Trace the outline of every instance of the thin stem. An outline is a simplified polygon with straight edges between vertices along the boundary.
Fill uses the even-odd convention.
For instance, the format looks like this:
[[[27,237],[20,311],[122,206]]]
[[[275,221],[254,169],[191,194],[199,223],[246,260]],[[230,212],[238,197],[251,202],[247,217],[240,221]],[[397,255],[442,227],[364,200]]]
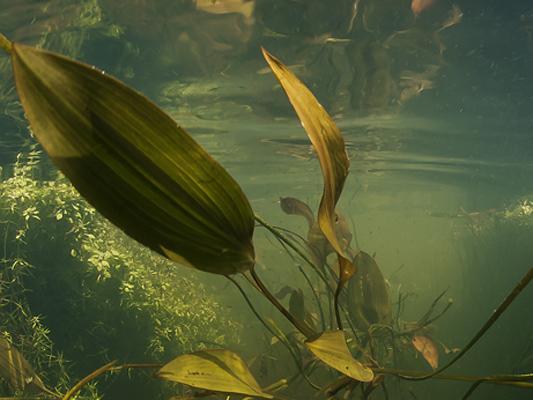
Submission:
[[[245,300],[252,312],[261,323],[273,336],[277,338],[279,342],[286,347],[293,359],[300,373],[304,378],[309,385],[316,389],[320,389],[317,385],[313,383],[305,373],[305,367],[300,366],[300,361],[288,343],[277,333],[270,327],[257,311],[251,302],[248,296],[244,290],[239,284],[236,280],[229,276],[226,276],[237,288]]]
[[[436,376],[451,366],[466,354],[481,338],[500,317],[516,298],[533,279],[533,268],[530,268],[529,270],[499,306],[471,340],[452,360],[442,367],[432,373],[420,376],[399,376],[403,379],[410,380],[425,380]]]
[[[342,285],[339,277],[339,283],[336,289],[334,296],[334,308],[337,325],[339,330],[343,330],[342,320],[340,315],[339,304],[339,296],[342,289]]]
[[[0,32],[0,47],[8,53],[11,53],[12,51],[13,46],[11,42],[2,34]]]
[[[263,283],[260,279],[256,273],[254,268],[250,268],[250,273],[254,281],[260,289],[263,294],[291,323],[295,328],[299,331],[308,339],[316,336],[316,333],[303,321],[298,320],[295,316],[290,313],[273,295]]]
[[[256,214],[254,216],[255,220],[275,236],[277,237],[285,243],[294,251],[308,264],[314,269],[317,274],[326,285],[329,288],[329,283],[324,275],[319,271],[317,267],[307,256],[302,250],[297,247],[289,240],[275,228],[269,224]]]
[[[116,360],[105,365],[94,371],[81,380],[70,389],[61,400],[69,400],[79,392],[83,386],[92,380],[106,372],[112,369],[112,367],[116,364]]]
[[[471,385],[469,389],[462,398],[462,400],[467,400],[482,383],[484,381],[477,381]]]
[[[469,382],[477,382],[481,381],[487,383],[533,389],[533,382],[528,382],[533,379],[533,374],[501,375],[479,376],[443,374],[439,372],[431,378],[433,379]],[[391,375],[401,377],[406,375],[424,377],[426,372],[418,371],[413,371],[388,368],[373,368],[374,373]]]
[[[322,330],[326,330],[325,323],[325,316],[324,312],[319,296],[314,287],[309,277],[300,265],[298,265],[298,268],[304,277],[304,278],[308,284],[314,297],[319,311]]]

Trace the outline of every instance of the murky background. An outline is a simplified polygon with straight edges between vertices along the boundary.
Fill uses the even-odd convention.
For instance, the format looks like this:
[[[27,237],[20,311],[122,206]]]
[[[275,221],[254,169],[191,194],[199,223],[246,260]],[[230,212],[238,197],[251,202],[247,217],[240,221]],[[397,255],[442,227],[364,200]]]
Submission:
[[[533,262],[533,3],[529,1],[466,0],[425,2],[390,0],[197,0],[158,0],[14,1],[0,0],[0,31],[12,40],[43,47],[95,65],[146,94],[175,118],[237,179],[250,199],[255,211],[273,224],[306,234],[305,220],[282,213],[278,198],[288,196],[300,198],[316,208],[321,197],[322,180],[318,163],[307,138],[284,95],[261,56],[261,45],[277,56],[303,80],[332,115],[344,134],[352,168],[339,207],[356,233],[357,247],[375,256],[389,284],[393,303],[400,293],[409,294],[402,319],[417,320],[442,290],[455,303],[435,324],[432,336],[451,348],[463,346]],[[130,307],[113,293],[123,292],[128,271],[112,275],[116,281],[103,289],[97,284],[105,279],[105,264],[96,272],[86,272],[97,263],[81,260],[70,279],[54,279],[66,274],[58,260],[67,260],[71,249],[58,235],[53,246],[43,242],[56,221],[43,215],[57,211],[57,206],[39,209],[41,218],[31,219],[31,201],[16,195],[13,201],[21,206],[22,225],[41,232],[24,240],[3,221],[4,243],[2,282],[10,281],[14,255],[24,242],[24,260],[32,260],[20,283],[30,294],[15,295],[47,331],[45,345],[36,344],[29,324],[20,316],[0,323],[1,334],[25,339],[27,352],[47,352],[65,360],[47,367],[41,357],[34,356],[45,368],[65,368],[69,374],[53,373],[50,378],[69,375],[72,383],[112,358],[138,363],[150,358],[145,348],[132,351],[132,346],[152,346],[155,361],[167,358],[181,348],[166,347],[173,336],[144,319],[143,307],[152,303],[150,296]],[[189,278],[188,297],[193,297],[196,284],[219,306],[199,324],[214,331],[184,329],[181,349],[197,348],[204,340],[226,345],[250,359],[268,351],[269,339],[237,293],[223,278],[181,270],[159,276],[159,288]],[[533,291],[530,287],[467,357],[449,372],[476,375],[533,371]],[[7,56],[0,57],[0,159],[4,191],[16,163],[28,165],[28,154],[39,149],[31,137],[15,94]],[[307,289],[298,269],[273,238],[258,227],[254,239],[261,264],[260,272],[275,291],[289,284]],[[468,384],[439,381],[400,384],[390,381],[390,399],[460,399]],[[112,377],[99,383],[96,390],[107,398],[160,398],[159,387],[136,383],[134,378]],[[485,385],[471,398],[488,399],[527,399],[529,391]],[[56,171],[42,154],[30,175],[36,181],[53,179]],[[117,313],[96,321],[98,305],[110,297],[115,299]],[[272,362],[262,364],[265,384],[285,368]],[[422,358],[413,353],[403,366],[428,370]],[[257,306],[285,327],[282,317],[256,297]],[[80,295],[86,278],[95,285],[87,296]],[[135,316],[119,327],[116,315]],[[127,331],[135,332],[131,346],[124,344]],[[90,329],[91,339],[75,341]],[[132,283],[142,292],[142,276]],[[12,313],[6,301],[0,313]],[[181,323],[194,325],[188,313]],[[2,220],[10,219],[10,211],[3,211]],[[9,283],[3,283],[4,293],[9,293]]]

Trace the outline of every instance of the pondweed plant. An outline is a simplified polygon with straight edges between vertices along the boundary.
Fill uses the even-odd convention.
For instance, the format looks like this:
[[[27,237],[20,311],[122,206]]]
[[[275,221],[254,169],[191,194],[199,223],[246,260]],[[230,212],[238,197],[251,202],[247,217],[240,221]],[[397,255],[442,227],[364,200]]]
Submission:
[[[353,395],[357,388],[365,399],[378,387],[383,387],[387,374],[413,381],[435,378],[473,381],[474,385],[465,398],[483,381],[532,389],[533,374],[480,377],[462,377],[443,375],[444,371],[460,359],[487,331],[533,278],[533,268],[529,271],[468,344],[442,367],[437,368],[434,343],[420,332],[435,319],[434,306],[410,328],[394,323],[378,266],[370,255],[350,248],[350,238],[336,209],[349,169],[349,163],[342,135],[331,118],[307,88],[281,62],[264,50],[264,57],[285,91],[316,151],[323,174],[324,190],[312,231],[323,252],[315,252],[308,237],[306,249],[254,213],[248,200],[235,180],[171,118],[146,98],[95,68],[78,63],[62,56],[11,42],[0,36],[0,45],[11,57],[17,90],[33,133],[56,165],[95,209],[130,236],[162,256],[181,265],[224,276],[237,286],[259,319],[290,352],[299,368],[298,376],[303,376],[309,384],[329,397],[344,391],[345,396]],[[229,350],[217,348],[183,354],[164,364],[122,364],[111,362],[96,370],[71,388],[62,398],[72,399],[84,385],[106,372],[135,368],[154,368],[156,378],[188,385],[201,391],[191,394],[192,398],[222,393],[261,398],[285,398],[279,392],[295,378],[288,376],[266,387],[259,385],[243,359]],[[253,235],[256,221],[308,264],[306,274],[314,273],[323,282],[315,286],[309,279],[319,309],[323,291],[329,300],[332,325],[322,318],[316,323],[283,306],[257,274]],[[391,339],[383,346],[395,348],[398,338],[411,337],[414,346],[435,369],[430,373],[390,368],[375,349],[375,337],[379,331]],[[289,341],[270,319],[258,313],[235,277],[242,276],[283,314],[300,334],[300,344]],[[337,371],[332,383],[318,385],[309,379],[310,372],[326,367]],[[348,303],[344,288],[352,282],[358,282],[349,293],[356,298]],[[331,267],[328,256],[331,252],[335,259]]]

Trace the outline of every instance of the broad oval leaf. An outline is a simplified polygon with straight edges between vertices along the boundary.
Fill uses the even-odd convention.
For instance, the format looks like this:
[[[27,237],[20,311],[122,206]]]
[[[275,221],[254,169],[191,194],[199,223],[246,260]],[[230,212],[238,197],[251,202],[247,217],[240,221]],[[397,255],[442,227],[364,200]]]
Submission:
[[[374,374],[372,370],[353,358],[346,343],[344,332],[340,330],[334,331],[325,331],[317,338],[311,341],[306,341],[306,345],[313,354],[327,365],[335,369],[345,375],[355,380],[363,382],[371,382],[374,378]]]
[[[164,112],[148,99],[96,68],[79,63],[59,55],[15,43],[10,48],[17,90],[33,132],[53,161],[87,200],[108,219],[136,240],[170,259],[201,270],[226,275],[248,270],[254,263],[254,249],[251,241],[254,225],[253,211],[241,189],[228,172]]]
[[[162,367],[155,375],[162,379],[176,382],[197,388],[217,392],[232,393],[270,399],[274,398],[270,394],[263,392],[261,388],[251,373],[243,360],[236,354],[230,351],[222,349],[215,349],[211,350],[205,350],[179,356]]]
[[[335,227],[336,218],[335,207],[340,196],[349,170],[349,162],[345,147],[344,140],[338,128],[333,120],[307,87],[279,60],[262,48],[265,59],[286,93],[298,116],[318,156],[324,180],[324,188],[319,208],[318,217],[320,228],[337,253],[348,259],[337,237]]]

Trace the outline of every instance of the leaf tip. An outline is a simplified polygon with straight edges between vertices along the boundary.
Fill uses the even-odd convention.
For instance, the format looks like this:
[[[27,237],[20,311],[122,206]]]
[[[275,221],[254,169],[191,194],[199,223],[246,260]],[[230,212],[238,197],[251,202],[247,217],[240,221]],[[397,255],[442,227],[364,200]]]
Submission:
[[[6,52],[11,54],[13,47],[13,46],[12,42],[7,39],[1,32],[0,35],[0,48],[1,48],[6,51]]]

